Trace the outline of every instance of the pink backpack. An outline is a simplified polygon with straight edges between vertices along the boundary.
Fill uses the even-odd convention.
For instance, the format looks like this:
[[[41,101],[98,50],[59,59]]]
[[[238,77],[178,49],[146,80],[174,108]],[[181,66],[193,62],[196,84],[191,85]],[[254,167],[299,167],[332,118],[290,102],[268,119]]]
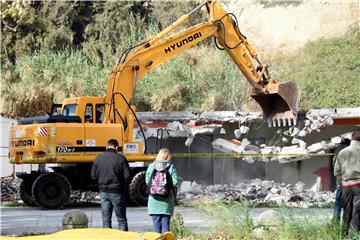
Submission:
[[[170,173],[168,172],[167,168],[161,171],[159,171],[154,168],[154,169],[151,176],[149,184],[149,194],[154,197],[162,198],[166,198],[168,196],[172,186],[172,181]]]

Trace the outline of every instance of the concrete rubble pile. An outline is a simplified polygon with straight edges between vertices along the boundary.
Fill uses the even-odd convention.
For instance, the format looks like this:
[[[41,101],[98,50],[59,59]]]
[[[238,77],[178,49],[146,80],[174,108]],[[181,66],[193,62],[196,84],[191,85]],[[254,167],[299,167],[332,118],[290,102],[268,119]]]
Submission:
[[[10,177],[2,177],[1,180],[1,201],[12,201],[17,200],[19,199],[19,195],[18,197],[20,183],[19,179]]]
[[[281,205],[292,207],[306,208],[311,207],[320,207],[327,206],[334,202],[335,193],[329,192],[317,192],[304,189],[304,183],[300,182],[294,185],[281,183],[276,183],[273,181],[255,179],[251,180],[246,180],[236,185],[223,185],[219,184],[213,185],[201,185],[194,182],[184,181],[181,186],[178,193],[178,201],[184,203],[190,203],[195,200],[226,201],[247,201],[258,206],[270,204]]]
[[[304,183],[300,182],[294,185],[281,183],[276,183],[273,181],[254,179],[252,180],[246,180],[236,185],[223,185],[219,184],[213,185],[202,185],[195,182],[186,181],[182,182],[181,186],[178,192],[177,198],[180,203],[188,204],[198,200],[209,201],[247,201],[258,206],[269,204],[282,205],[302,208],[327,206],[334,202],[334,192],[324,192],[313,190],[304,190]],[[16,178],[13,181],[12,178],[1,178],[1,201],[20,201],[19,192],[19,186],[20,180]],[[75,190],[72,192],[70,204],[78,204],[91,203],[100,204],[100,198],[97,192]]]
[[[100,203],[100,197],[98,192],[86,191],[82,191],[76,190],[72,192],[70,200],[70,204],[87,203]]]

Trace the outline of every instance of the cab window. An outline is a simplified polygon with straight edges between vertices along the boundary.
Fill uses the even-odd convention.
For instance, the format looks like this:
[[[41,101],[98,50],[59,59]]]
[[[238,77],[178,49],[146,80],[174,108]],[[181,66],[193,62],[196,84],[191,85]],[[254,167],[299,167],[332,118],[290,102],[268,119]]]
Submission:
[[[104,119],[105,107],[105,105],[103,104],[96,104],[96,123],[102,123]]]
[[[56,104],[56,103],[52,105],[50,114],[53,115],[57,115],[61,114],[61,112],[62,104]]]
[[[88,123],[92,123],[93,121],[93,105],[91,104],[87,104],[85,109],[84,122]]]
[[[65,116],[76,116],[76,112],[77,104],[67,104],[69,105],[64,105],[63,112],[61,113]]]

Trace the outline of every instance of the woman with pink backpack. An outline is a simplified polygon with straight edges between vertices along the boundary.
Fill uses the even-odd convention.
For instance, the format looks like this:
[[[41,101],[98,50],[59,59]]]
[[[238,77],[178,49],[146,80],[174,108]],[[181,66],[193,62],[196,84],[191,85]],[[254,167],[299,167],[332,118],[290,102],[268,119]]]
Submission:
[[[176,171],[174,165],[170,162],[171,158],[170,150],[164,148],[160,150],[155,161],[149,165],[146,174],[146,183],[148,187],[149,194],[148,205],[148,212],[151,217],[153,222],[154,232],[163,233],[170,231],[170,221],[172,214],[173,216],[175,201],[175,191],[177,187],[178,183],[178,179]]]

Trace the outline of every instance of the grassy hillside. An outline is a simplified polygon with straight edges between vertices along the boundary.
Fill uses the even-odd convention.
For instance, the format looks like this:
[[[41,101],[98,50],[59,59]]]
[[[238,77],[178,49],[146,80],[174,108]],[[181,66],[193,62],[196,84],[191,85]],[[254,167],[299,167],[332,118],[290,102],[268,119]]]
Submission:
[[[315,108],[348,107],[360,107],[360,84],[359,80],[360,72],[360,33],[359,28],[353,28],[348,31],[346,35],[341,37],[320,40],[308,43],[298,54],[290,58],[284,57],[273,62],[272,65],[276,69],[275,74],[279,80],[294,80],[300,85],[302,97],[301,102],[301,106],[306,109]]]

